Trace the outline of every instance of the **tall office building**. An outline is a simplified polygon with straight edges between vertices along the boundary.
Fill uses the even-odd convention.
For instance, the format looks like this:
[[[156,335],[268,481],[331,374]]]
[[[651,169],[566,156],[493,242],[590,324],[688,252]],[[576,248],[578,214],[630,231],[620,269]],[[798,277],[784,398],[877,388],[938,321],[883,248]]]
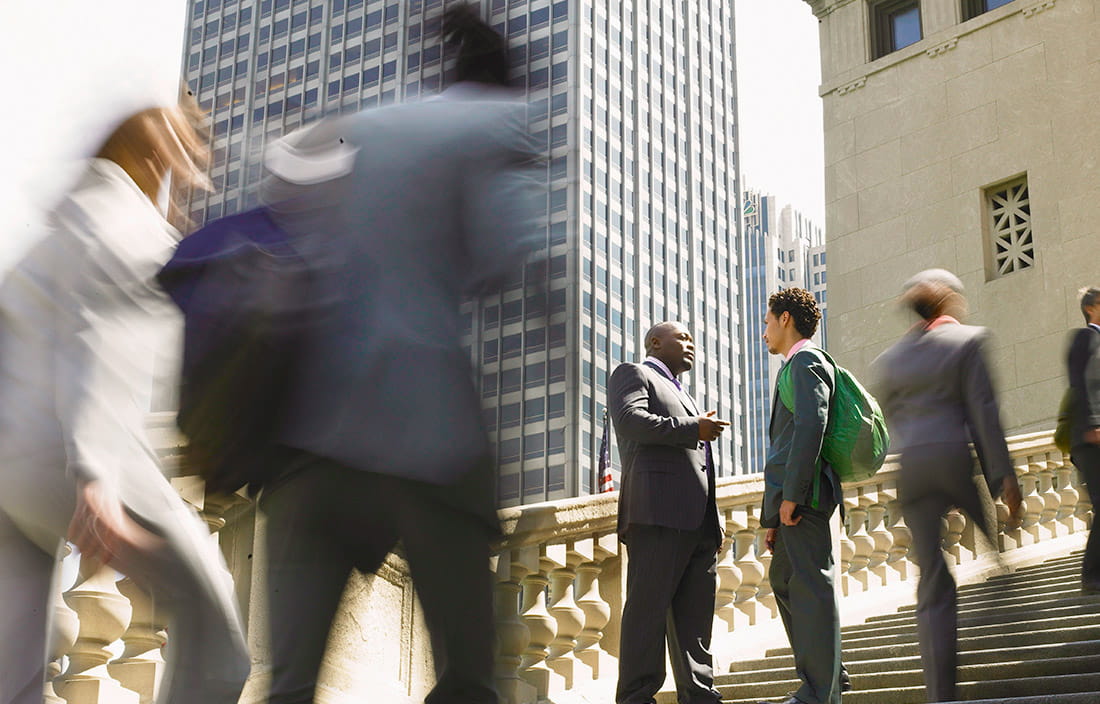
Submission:
[[[769,354],[762,340],[764,326],[763,321],[769,295],[782,288],[799,287],[811,291],[822,311],[822,319],[813,340],[825,348],[828,342],[826,256],[823,232],[817,225],[790,205],[779,207],[775,196],[747,189],[743,201],[744,233],[742,251],[745,272],[743,297],[743,346],[746,370],[743,387],[742,431],[744,438],[747,471],[763,471],[773,392],[782,359]]]
[[[532,265],[501,294],[467,305],[467,338],[484,401],[486,422],[497,441],[500,500],[506,505],[569,497],[593,491],[609,372],[620,362],[644,357],[642,337],[650,325],[665,319],[681,320],[692,330],[700,353],[686,383],[702,407],[734,420],[741,413],[738,266],[738,182],[733,1],[725,0],[483,0],[482,15],[508,38],[516,85],[529,99],[529,127],[548,155],[547,265]],[[439,40],[443,0],[191,0],[185,71],[202,104],[211,109],[215,128],[214,194],[193,200],[191,216],[199,222],[254,204],[262,145],[316,116],[423,98],[441,91],[450,56]],[[723,475],[744,467],[740,435],[728,432],[714,452]],[[613,474],[618,478],[617,451],[613,447]]]

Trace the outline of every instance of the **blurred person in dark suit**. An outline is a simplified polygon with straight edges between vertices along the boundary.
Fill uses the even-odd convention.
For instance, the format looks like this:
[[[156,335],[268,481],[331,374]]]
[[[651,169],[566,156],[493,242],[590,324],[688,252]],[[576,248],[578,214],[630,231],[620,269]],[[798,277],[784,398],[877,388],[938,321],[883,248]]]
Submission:
[[[716,555],[724,538],[715,503],[715,468],[710,445],[730,423],[715,417],[715,412],[701,413],[677,377],[693,367],[696,346],[686,327],[676,322],[661,322],[649,330],[645,340],[647,356],[643,363],[623,363],[613,371],[608,384],[608,404],[622,457],[622,480],[618,516],[618,532],[628,551],[627,582],[620,637],[619,677],[616,695],[617,704],[651,704],[665,680],[666,641],[680,704],[709,704],[721,701],[713,685],[713,665],[710,647],[716,588]]]
[[[1002,496],[1013,517],[1019,516],[1021,497],[1000,419],[998,404],[986,356],[989,336],[988,329],[960,323],[966,311],[962,282],[947,270],[931,269],[917,274],[905,284],[901,301],[921,318],[904,337],[872,362],[873,387],[889,425],[892,451],[900,454],[899,495],[905,520],[913,535],[913,548],[920,571],[916,617],[928,701],[954,701],[956,697],[957,631],[956,585],[941,550],[941,522],[946,512],[961,508],[993,543],[997,525],[987,525],[974,475],[969,443],[974,443],[991,496]]]
[[[75,186],[53,211],[46,232],[0,284],[0,642],[0,702],[41,703],[50,583],[60,542],[69,537],[80,549],[85,570],[101,563],[121,571],[152,592],[158,609],[169,615],[168,670],[161,685],[160,702],[236,703],[249,671],[249,661],[231,578],[206,527],[164,477],[145,430],[158,358],[165,359],[178,340],[180,320],[154,276],[176,245],[178,234],[155,203],[169,170],[176,185],[201,180],[207,145],[196,125],[197,109],[193,102],[184,107],[148,108],[126,119],[110,135]]]
[[[302,361],[289,383],[288,416],[276,436],[285,449],[276,477],[263,489],[259,507],[266,514],[273,702],[311,702],[333,617],[350,571],[375,572],[400,539],[433,640],[438,680],[426,702],[495,704],[493,594],[489,542],[500,531],[496,515],[494,463],[468,355],[460,345],[462,295],[496,290],[520,272],[527,254],[545,243],[545,226],[538,213],[547,193],[531,173],[539,158],[525,129],[525,107],[507,87],[509,64],[504,40],[468,6],[457,6],[444,15],[444,37],[458,45],[457,82],[435,99],[368,110],[322,121],[289,136],[267,151],[262,197],[311,270],[321,272],[315,296],[319,311],[303,343]]]
[[[1086,325],[1074,333],[1067,355],[1067,369],[1072,396],[1071,431],[1071,459],[1085,481],[1093,506],[1100,506],[1100,288],[1092,287],[1080,291],[1080,306]],[[1082,590],[1091,593],[1100,592],[1100,533],[1091,528],[1082,564]]]

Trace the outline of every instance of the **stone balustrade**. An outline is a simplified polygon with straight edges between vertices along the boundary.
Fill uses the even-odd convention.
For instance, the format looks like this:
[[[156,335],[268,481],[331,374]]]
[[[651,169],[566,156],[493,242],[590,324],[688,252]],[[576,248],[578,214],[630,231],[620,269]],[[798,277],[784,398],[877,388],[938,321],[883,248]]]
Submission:
[[[615,536],[617,492],[501,510],[503,535],[493,557],[498,633],[497,676],[503,702],[523,704],[569,699],[569,695],[597,685],[609,692],[616,676],[627,554]],[[164,665],[158,649],[170,636],[151,602],[133,585],[108,571],[83,573],[57,606],[54,654],[67,656],[67,669],[53,664],[46,697],[53,703],[65,699],[70,704],[146,704],[152,701]],[[727,537],[718,556],[714,638],[716,653],[731,651],[722,645],[745,639],[745,631],[777,623],[778,611],[767,577],[769,562],[759,515],[764,482],[759,475],[719,480],[716,500]],[[901,515],[897,486],[897,465],[891,462],[870,480],[844,487],[846,521],[836,540],[837,582],[842,608],[914,579],[917,573],[909,552],[912,537]],[[997,523],[997,547],[1005,554],[1043,542],[1084,533],[1092,509],[1068,458],[1054,447],[1049,432],[1010,438],[1010,448],[1024,495],[1024,517],[1018,526],[1007,526],[1007,509],[999,502],[988,505],[988,521]],[[987,558],[979,533],[964,514],[951,513],[944,519],[944,547],[957,571]],[[201,510],[214,530],[222,524],[221,514],[237,500],[202,501],[202,491],[186,478],[177,481],[182,494]],[[408,641],[408,633],[393,636]]]

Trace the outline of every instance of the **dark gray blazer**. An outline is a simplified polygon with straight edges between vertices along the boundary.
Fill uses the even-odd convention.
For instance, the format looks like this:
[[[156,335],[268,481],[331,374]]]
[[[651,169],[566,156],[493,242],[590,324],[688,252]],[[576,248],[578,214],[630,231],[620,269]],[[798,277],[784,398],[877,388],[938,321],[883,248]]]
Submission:
[[[705,444],[699,441],[699,413],[693,400],[660,371],[649,364],[623,363],[614,370],[608,383],[608,406],[619,446],[622,469],[618,517],[618,531],[621,536],[631,524],[656,525],[682,530],[697,529],[708,519],[720,543],[722,533],[716,511],[707,517],[708,497],[714,498],[715,472],[707,472]]]
[[[358,468],[439,485],[454,485],[476,468],[490,472],[478,485],[492,487],[490,450],[468,352],[461,347],[460,303],[466,293],[493,291],[521,273],[525,255],[545,244],[545,187],[535,175],[539,157],[526,130],[525,106],[476,87],[445,94],[457,97],[379,108],[319,123],[296,145],[306,153],[329,144],[346,152],[350,165],[344,176],[319,182],[290,183],[275,171],[264,184],[264,196],[308,263],[321,273],[322,287],[313,293],[319,308],[299,374],[290,380],[293,411],[281,435],[282,443]]]
[[[773,528],[779,526],[779,509],[783,500],[792,500],[802,507],[808,507],[831,515],[841,494],[839,481],[829,465],[820,459],[822,443],[828,425],[830,404],[835,382],[835,371],[831,365],[808,345],[796,353],[786,364],[790,369],[794,398],[794,412],[789,411],[779,397],[778,384],[773,397],[769,433],[769,446],[764,473],[765,489],[761,522],[762,527]]]
[[[929,444],[974,443],[991,494],[998,497],[1004,477],[1013,473],[996,397],[984,350],[989,334],[986,328],[957,324],[945,324],[928,331],[918,326],[872,362],[872,391],[881,405],[889,426],[892,452],[904,453],[907,448]]]
[[[1067,357],[1069,384],[1073,392],[1073,409],[1071,429],[1071,442],[1073,446],[1084,444],[1083,435],[1086,430],[1100,426],[1100,332],[1089,325],[1076,331],[1071,342]]]

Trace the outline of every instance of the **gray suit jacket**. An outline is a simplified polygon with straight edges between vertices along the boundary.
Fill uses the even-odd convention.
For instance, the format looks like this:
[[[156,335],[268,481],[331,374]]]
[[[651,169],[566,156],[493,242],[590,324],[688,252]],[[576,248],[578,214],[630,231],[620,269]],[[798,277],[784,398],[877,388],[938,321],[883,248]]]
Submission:
[[[648,364],[623,363],[614,370],[608,383],[608,406],[619,446],[622,470],[618,517],[618,532],[622,536],[631,524],[656,525],[682,530],[696,530],[707,520],[721,543],[722,533],[716,510],[706,514],[713,503],[715,481],[714,472],[708,472],[705,444],[699,441],[698,411],[693,400],[658,369]]]
[[[796,353],[786,364],[790,369],[794,398],[794,411],[789,411],[780,399],[777,386],[774,394],[769,429],[769,446],[764,474],[765,486],[761,525],[769,529],[779,525],[779,509],[783,500],[795,501],[799,506],[817,510],[830,515],[837,506],[837,498],[842,496],[839,481],[829,465],[820,459],[822,443],[828,425],[830,404],[835,382],[835,369],[808,345]]]
[[[525,105],[467,89],[464,99],[443,99],[385,107],[321,122],[303,132],[295,148],[338,153],[333,162],[347,161],[346,172],[325,180],[308,173],[300,182],[273,173],[264,183],[263,195],[307,262],[320,273],[321,289],[313,294],[319,309],[299,375],[290,381],[292,413],[281,434],[281,442],[354,467],[439,485],[451,485],[477,475],[475,495],[493,494],[490,451],[468,353],[459,344],[462,327],[458,306],[466,293],[498,290],[508,278],[519,274],[526,254],[545,245],[545,190],[533,173],[538,157],[525,128]]]
[[[1071,443],[1075,446],[1084,443],[1083,434],[1086,430],[1100,426],[1100,331],[1087,326],[1076,331],[1071,342],[1067,357],[1067,367],[1070,387],[1073,391],[1073,409],[1071,429]]]
[[[889,426],[892,452],[904,452],[907,448],[922,445],[974,442],[991,495],[999,495],[1003,479],[1014,471],[1008,451],[996,397],[984,350],[988,334],[986,328],[956,324],[944,324],[926,332],[921,326],[911,331],[872,363],[872,389],[883,410]]]

